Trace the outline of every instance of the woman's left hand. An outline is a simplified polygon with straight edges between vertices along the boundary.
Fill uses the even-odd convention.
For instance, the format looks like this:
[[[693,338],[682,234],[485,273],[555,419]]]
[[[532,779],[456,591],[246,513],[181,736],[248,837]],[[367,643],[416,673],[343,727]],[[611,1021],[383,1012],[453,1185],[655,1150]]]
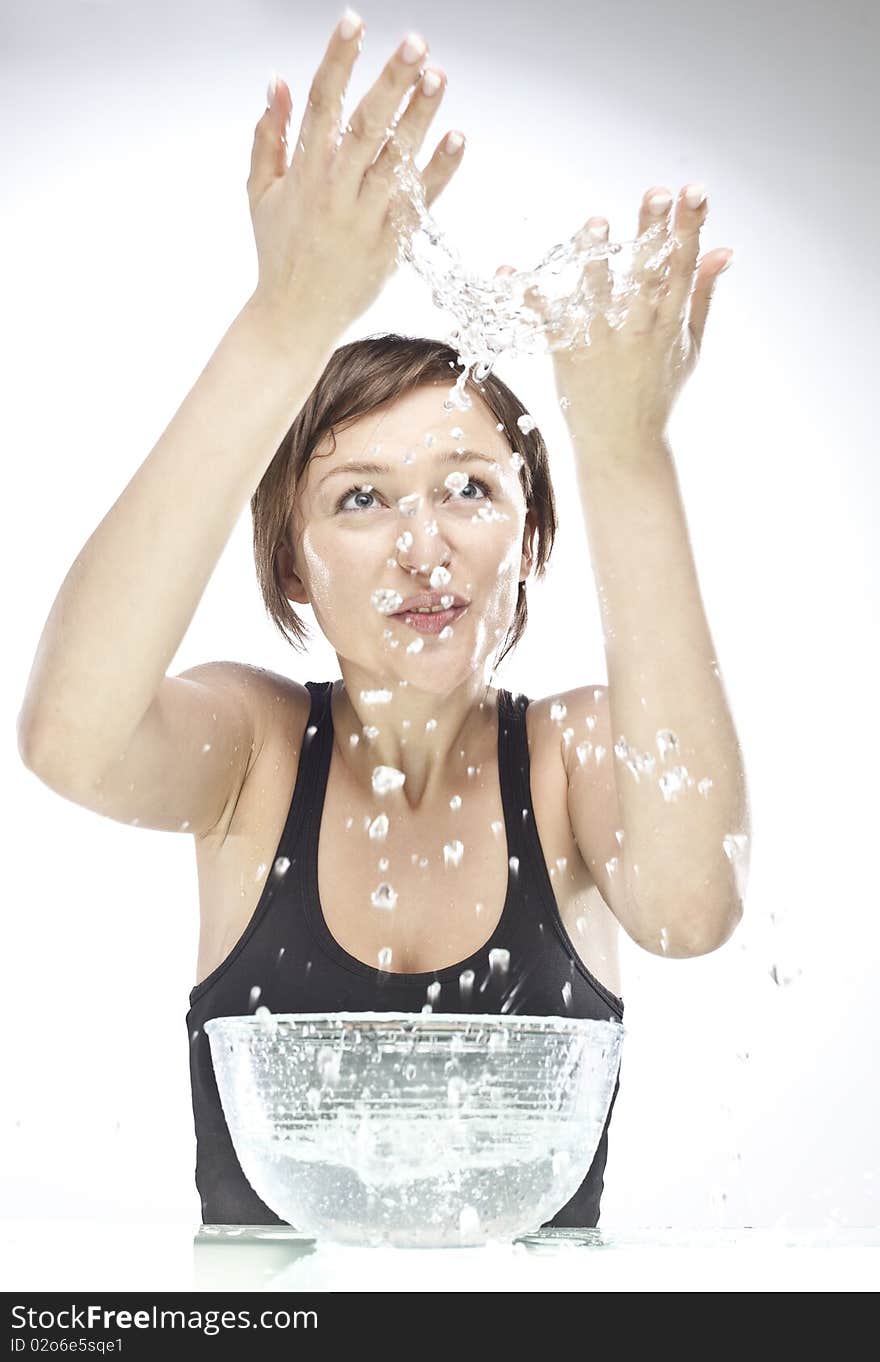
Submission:
[[[589,328],[589,344],[576,341],[569,347],[552,351],[557,390],[568,422],[582,438],[621,451],[664,438],[669,417],[681,389],[696,365],[716,279],[734,253],[729,248],[715,248],[698,262],[699,234],[708,210],[706,197],[695,207],[688,206],[687,189],[695,188],[699,197],[702,186],[687,186],[679,195],[671,224],[672,195],[662,187],[653,187],[643,196],[638,227],[639,237],[658,222],[673,238],[673,251],[658,269],[647,266],[659,243],[654,239],[634,250],[631,282],[635,287],[623,324],[617,330],[609,326],[603,314],[612,297],[612,278],[606,257],[584,267],[581,289],[597,298],[599,309]],[[586,233],[598,242],[608,239],[608,219],[593,216],[586,222]],[[525,294],[526,303],[546,319],[543,296],[531,288]],[[659,212],[652,211],[651,199],[659,200]],[[511,266],[501,266],[496,273],[510,273]]]

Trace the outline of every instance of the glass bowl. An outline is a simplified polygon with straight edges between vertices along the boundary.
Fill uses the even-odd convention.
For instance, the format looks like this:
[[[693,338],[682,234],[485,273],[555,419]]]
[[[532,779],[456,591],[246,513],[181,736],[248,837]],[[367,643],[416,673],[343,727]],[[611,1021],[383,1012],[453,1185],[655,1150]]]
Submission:
[[[239,1164],[255,1192],[281,1219],[314,1238],[348,1244],[442,1247],[511,1240],[539,1229],[573,1196],[592,1164],[613,1095],[624,1029],[620,1022],[569,1018],[433,1013],[270,1014],[264,1007],[254,1015],[219,1018],[205,1022],[221,1102]]]

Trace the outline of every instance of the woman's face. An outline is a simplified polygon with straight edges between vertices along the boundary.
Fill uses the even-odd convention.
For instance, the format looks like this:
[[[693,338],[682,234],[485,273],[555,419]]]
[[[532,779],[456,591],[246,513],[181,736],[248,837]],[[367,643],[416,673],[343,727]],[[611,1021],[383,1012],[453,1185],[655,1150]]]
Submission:
[[[521,456],[514,455],[493,414],[476,395],[470,411],[443,409],[451,384],[424,385],[374,411],[337,433],[335,450],[329,437],[313,452],[294,508],[292,526],[295,557],[280,549],[279,566],[289,599],[312,606],[319,626],[338,655],[370,672],[403,677],[417,687],[446,693],[479,671],[504,639],[514,618],[519,582],[527,576],[530,560],[525,554],[536,520],[528,516],[518,471]],[[410,596],[431,591],[462,597],[469,605],[441,634],[422,632],[393,614]],[[345,470],[352,461],[380,465],[388,471]]]

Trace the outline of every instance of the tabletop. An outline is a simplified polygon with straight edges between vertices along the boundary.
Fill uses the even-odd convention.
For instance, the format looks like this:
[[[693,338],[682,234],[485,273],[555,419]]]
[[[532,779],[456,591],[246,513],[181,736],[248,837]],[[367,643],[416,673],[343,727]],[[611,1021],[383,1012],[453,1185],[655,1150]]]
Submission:
[[[709,1229],[546,1229],[511,1243],[447,1249],[362,1248],[319,1242],[287,1226],[204,1226],[185,1221],[142,1222],[20,1219],[0,1222],[0,1273],[4,1291],[357,1291],[824,1290],[875,1290],[880,1279],[880,1227],[740,1227]]]

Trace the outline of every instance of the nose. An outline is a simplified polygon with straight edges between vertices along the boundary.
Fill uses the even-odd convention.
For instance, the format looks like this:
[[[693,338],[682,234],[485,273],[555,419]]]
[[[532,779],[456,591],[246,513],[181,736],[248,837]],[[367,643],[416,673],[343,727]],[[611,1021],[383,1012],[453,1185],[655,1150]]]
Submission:
[[[437,565],[448,568],[451,560],[451,553],[448,543],[442,538],[438,524],[431,511],[430,505],[426,508],[423,500],[413,513],[402,515],[398,523],[396,540],[397,560],[402,569],[411,575],[420,573],[429,575]]]

